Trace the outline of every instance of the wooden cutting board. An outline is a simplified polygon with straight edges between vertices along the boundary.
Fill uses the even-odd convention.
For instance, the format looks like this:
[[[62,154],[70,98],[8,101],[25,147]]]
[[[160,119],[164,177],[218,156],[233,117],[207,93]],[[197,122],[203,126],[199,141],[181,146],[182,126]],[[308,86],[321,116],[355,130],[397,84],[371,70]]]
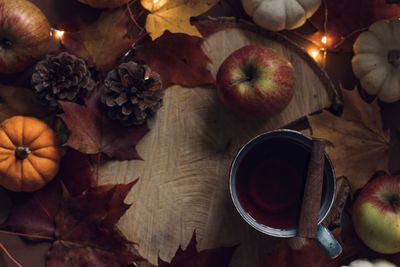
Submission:
[[[246,224],[237,213],[230,200],[228,188],[228,175],[230,164],[237,150],[248,140],[256,135],[269,130],[280,128],[309,114],[330,106],[334,97],[333,89],[329,80],[317,65],[305,52],[282,36],[263,31],[253,25],[221,19],[202,22],[209,25],[225,26],[221,30],[204,39],[203,49],[213,62],[209,69],[215,74],[223,60],[232,52],[248,44],[259,44],[274,48],[295,66],[297,82],[295,95],[286,110],[276,117],[257,120],[239,118],[226,110],[218,100],[215,87],[186,88],[179,86],[173,86],[166,91],[163,107],[151,125],[152,131],[138,144],[138,150],[144,161],[109,162],[103,165],[100,171],[100,183],[126,183],[140,176],[139,182],[128,197],[128,201],[133,204],[119,224],[122,231],[129,239],[138,243],[139,251],[153,263],[157,262],[157,256],[169,261],[180,244],[185,248],[195,230],[199,240],[198,248],[203,249],[226,245],[240,244],[232,261],[231,267],[262,267],[265,256],[277,241],[259,233]]]

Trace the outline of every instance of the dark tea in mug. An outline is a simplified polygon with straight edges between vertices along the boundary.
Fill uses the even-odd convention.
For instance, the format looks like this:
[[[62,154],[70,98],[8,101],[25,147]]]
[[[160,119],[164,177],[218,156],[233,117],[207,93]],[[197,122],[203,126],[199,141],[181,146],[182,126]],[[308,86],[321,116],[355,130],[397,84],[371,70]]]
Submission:
[[[300,214],[310,152],[305,146],[295,141],[282,138],[274,138],[269,140],[265,140],[249,150],[245,156],[241,159],[236,176],[236,182],[235,186],[239,202],[245,211],[260,224],[277,229],[285,229],[296,228]]]
[[[313,144],[313,139],[297,131],[286,129],[280,129],[258,135],[245,144],[237,153],[232,163],[229,176],[229,189],[233,204],[241,217],[256,230],[266,235],[281,238],[296,237],[298,226],[310,156]],[[335,174],[329,158],[325,153],[321,202],[316,233],[316,241],[321,249],[332,259],[338,257],[342,252],[342,247],[322,222],[328,215],[335,199],[336,181]]]

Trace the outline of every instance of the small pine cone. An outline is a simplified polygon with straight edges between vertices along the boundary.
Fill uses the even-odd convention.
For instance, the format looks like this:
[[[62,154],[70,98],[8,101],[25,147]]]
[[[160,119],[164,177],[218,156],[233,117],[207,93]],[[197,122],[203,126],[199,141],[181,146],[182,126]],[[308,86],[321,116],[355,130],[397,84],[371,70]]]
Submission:
[[[146,119],[154,115],[160,107],[164,92],[159,74],[151,71],[149,67],[145,65],[140,65],[130,60],[129,62],[120,64],[117,68],[109,72],[105,80],[101,98],[101,101],[107,111],[107,114],[111,119],[119,121],[125,126],[136,125],[140,125],[144,123]]]
[[[91,94],[95,86],[95,81],[92,79],[90,70],[85,61],[77,57],[66,52],[55,55],[47,55],[45,59],[37,63],[32,78],[32,84],[40,100],[52,110],[58,111],[61,110],[57,101],[68,101],[80,104],[84,104],[84,100]]]

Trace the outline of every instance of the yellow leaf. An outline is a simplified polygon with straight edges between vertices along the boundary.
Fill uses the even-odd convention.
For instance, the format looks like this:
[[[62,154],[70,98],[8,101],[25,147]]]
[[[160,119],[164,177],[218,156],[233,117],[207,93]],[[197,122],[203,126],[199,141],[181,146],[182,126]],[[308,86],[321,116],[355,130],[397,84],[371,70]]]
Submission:
[[[190,25],[190,18],[196,16],[203,14],[216,4],[220,0],[141,0],[141,5],[151,13],[147,16],[145,28],[153,40],[154,40],[161,36],[167,30],[173,33],[183,33],[194,36],[202,36],[195,26]]]
[[[311,127],[313,136],[328,140],[333,146],[329,153],[330,158],[333,163],[337,177],[345,176],[349,179],[353,191],[363,187],[371,177],[375,171],[380,170],[387,171],[389,163],[389,147],[390,137],[389,132],[383,130],[381,116],[379,107],[376,101],[371,104],[366,103],[359,95],[357,90],[342,90],[344,105],[344,110],[341,117],[337,117],[326,111],[324,111],[320,114],[308,117]]]
[[[98,19],[94,22],[89,24],[82,24],[79,31],[73,32],[66,32],[64,37],[63,44],[68,51],[96,65],[97,69],[103,71],[107,71],[115,66],[118,60],[131,46],[135,41],[128,36],[128,27],[130,20],[126,10],[123,8],[119,8],[115,9],[108,9],[102,12]]]

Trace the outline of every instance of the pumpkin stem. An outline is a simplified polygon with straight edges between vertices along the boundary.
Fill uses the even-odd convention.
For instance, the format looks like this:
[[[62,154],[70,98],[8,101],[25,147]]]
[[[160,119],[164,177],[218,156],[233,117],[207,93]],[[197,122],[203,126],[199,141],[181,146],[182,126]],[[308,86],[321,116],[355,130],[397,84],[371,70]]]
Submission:
[[[400,64],[400,50],[393,50],[389,51],[388,55],[388,59],[389,63],[393,65],[395,67],[399,66]]]
[[[31,152],[29,148],[27,147],[17,147],[15,151],[15,155],[18,160],[22,160],[26,159]]]

